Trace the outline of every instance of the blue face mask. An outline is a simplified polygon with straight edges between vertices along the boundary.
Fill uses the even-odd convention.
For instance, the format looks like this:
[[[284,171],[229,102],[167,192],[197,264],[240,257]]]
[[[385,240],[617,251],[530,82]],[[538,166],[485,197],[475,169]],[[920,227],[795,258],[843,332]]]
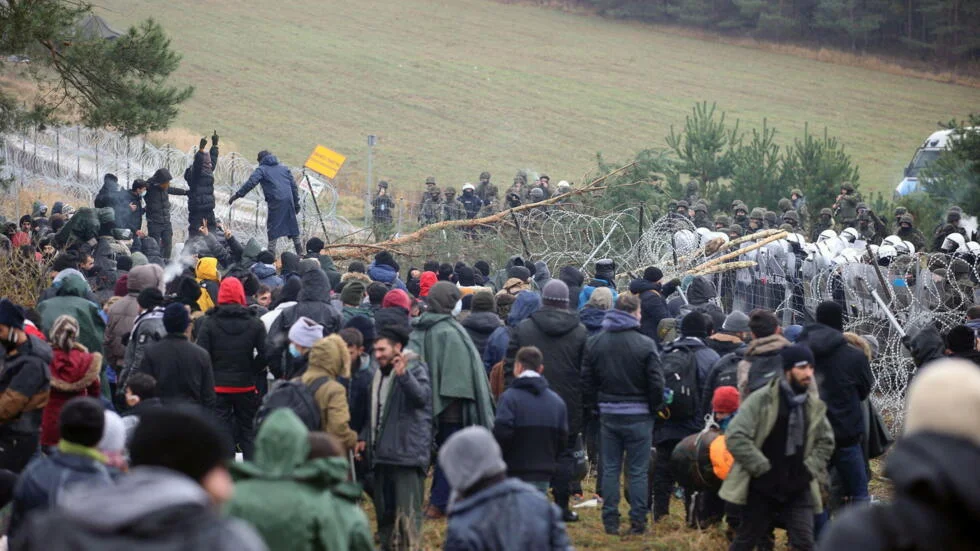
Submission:
[[[289,343],[288,349],[290,356],[294,358],[298,358],[302,355],[301,353],[296,347],[293,343]]]
[[[726,431],[728,426],[734,415],[732,415],[718,422],[720,428],[722,432]]]

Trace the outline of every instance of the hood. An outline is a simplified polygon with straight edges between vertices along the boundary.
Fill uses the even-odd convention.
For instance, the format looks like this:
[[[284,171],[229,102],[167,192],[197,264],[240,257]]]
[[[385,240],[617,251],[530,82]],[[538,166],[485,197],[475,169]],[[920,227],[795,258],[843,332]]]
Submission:
[[[964,466],[977,464],[980,459],[980,448],[965,440],[937,433],[923,432],[910,435],[900,440],[888,457],[885,473],[892,481],[897,491],[921,501],[930,503],[942,511],[946,511],[952,516],[967,515],[975,522],[980,522],[980,480],[972,469]]]
[[[135,467],[126,476],[119,478],[116,485],[92,487],[79,485],[63,494],[59,501],[59,508],[71,518],[100,532],[116,532],[135,523],[151,513],[183,505],[197,506],[203,510],[210,505],[210,499],[201,486],[185,475],[168,469],[156,467]]]
[[[944,356],[946,346],[942,336],[931,322],[914,335],[910,335],[909,344],[909,348],[911,352],[916,366],[921,366],[930,361],[940,358]]]
[[[85,298],[91,290],[88,283],[84,278],[74,274],[72,274],[62,280],[57,292],[57,296],[73,296]]]
[[[460,323],[465,328],[483,334],[489,334],[502,325],[501,319],[494,312],[473,312]]]
[[[655,283],[642,278],[640,279],[636,279],[630,282],[629,287],[630,293],[637,294],[647,291],[656,290],[659,292],[659,286]]]
[[[277,310],[279,305],[288,302],[295,303],[302,288],[302,280],[299,278],[291,278],[284,283],[280,290],[278,301],[273,304]]]
[[[707,279],[702,276],[697,276],[692,282],[687,291],[687,296],[688,302],[692,305],[697,305],[704,304],[716,296],[716,292],[714,288]]]
[[[604,318],[601,324],[602,329],[611,332],[619,332],[634,329],[640,326],[640,321],[630,313],[614,309],[605,312]]]
[[[164,276],[163,268],[155,264],[149,264],[138,266],[131,269],[128,275],[127,288],[129,292],[137,294],[141,291],[148,288],[154,287],[158,289],[163,293],[165,289]]]
[[[551,308],[543,308],[530,315],[530,319],[542,332],[551,337],[559,337],[568,334],[580,325],[578,317],[576,313],[570,311]]]
[[[559,275],[559,279],[565,283],[570,287],[582,287],[584,280],[584,275],[579,270],[572,266],[565,266],[560,269]]]
[[[309,384],[318,378],[327,376],[333,379],[340,377],[350,378],[350,356],[346,344],[338,334],[332,334],[315,342],[309,354],[308,361],[308,367],[302,376],[303,383]]]
[[[420,277],[420,297],[427,297],[431,287],[435,285],[438,280],[437,275],[433,272],[423,272]]]
[[[509,271],[511,267],[518,266],[525,266],[525,262],[520,255],[514,255],[507,259],[505,266],[505,270]]]
[[[429,329],[438,323],[443,322],[446,320],[452,320],[452,314],[441,314],[430,312],[424,312],[413,324],[414,328],[425,330]]]
[[[85,388],[100,376],[102,354],[89,354],[83,345],[77,344],[69,352],[59,351],[50,363],[51,379],[51,386],[58,390],[76,392]]]
[[[263,166],[275,166],[279,164],[279,162],[276,156],[272,154],[266,154],[262,159],[259,164]]]
[[[551,279],[551,274],[545,262],[541,261],[534,262],[535,271],[534,280],[537,282],[542,282]]]
[[[281,254],[281,273],[285,274],[289,273],[300,274],[300,258],[295,252],[286,251]]]
[[[511,384],[510,388],[514,388],[524,390],[529,392],[536,396],[540,395],[549,388],[549,385],[546,378],[542,377],[516,377]]]
[[[290,476],[296,468],[305,463],[310,450],[307,428],[294,412],[287,408],[279,408],[271,412],[267,418],[260,426],[254,444],[255,457],[253,462],[266,478],[282,478]]]
[[[393,267],[382,264],[376,264],[372,263],[367,270],[367,274],[371,280],[387,284],[392,283],[398,276],[397,272]]]
[[[263,249],[254,237],[249,239],[243,247],[242,258],[252,262],[256,261],[258,255]]]
[[[541,299],[539,295],[530,291],[523,291],[518,294],[511,308],[507,318],[507,325],[513,327],[536,312],[541,308]]]
[[[592,307],[586,307],[579,311],[579,317],[580,321],[585,327],[591,331],[596,331],[602,328],[602,323],[608,311]]]
[[[329,281],[325,273],[320,269],[315,269],[306,272],[301,276],[301,280],[302,287],[297,296],[299,302],[318,302],[329,303],[330,297],[330,286]]]
[[[228,304],[237,304],[242,306],[246,306],[245,295],[244,289],[241,281],[234,277],[227,277],[220,283],[217,302],[219,305]]]
[[[198,261],[196,269],[196,278],[199,280],[208,280],[217,282],[219,280],[217,268],[217,259],[213,257],[204,257]]]
[[[268,264],[256,263],[251,267],[251,271],[260,279],[265,279],[277,275],[276,269],[274,265]]]
[[[162,256],[161,248],[155,237],[146,237],[141,240],[142,253],[149,257],[157,257]]]
[[[508,278],[500,291],[515,295],[523,291],[531,290],[531,284],[518,278]]]
[[[775,334],[764,338],[752,340],[747,346],[745,356],[764,355],[774,353],[791,344],[787,339],[780,334]]]
[[[821,323],[814,323],[805,327],[798,341],[805,341],[812,351],[815,357],[827,356],[835,351],[842,346],[846,346],[847,342],[842,332]]]
[[[65,279],[73,275],[83,279],[86,277],[78,270],[73,268],[68,268],[59,272],[52,282],[52,286],[56,289],[60,287]]]

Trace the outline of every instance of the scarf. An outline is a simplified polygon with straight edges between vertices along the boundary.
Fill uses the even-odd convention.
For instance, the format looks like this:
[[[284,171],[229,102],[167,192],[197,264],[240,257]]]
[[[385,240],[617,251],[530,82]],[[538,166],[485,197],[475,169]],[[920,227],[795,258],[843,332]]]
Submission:
[[[787,457],[795,455],[804,445],[805,421],[804,410],[802,406],[806,401],[809,393],[805,392],[797,394],[784,376],[780,381],[780,390],[788,405],[789,412],[785,454]]]
[[[108,461],[105,455],[95,448],[85,446],[67,441],[63,439],[58,442],[58,449],[61,453],[68,454],[77,455],[90,458],[100,463],[104,464]]]

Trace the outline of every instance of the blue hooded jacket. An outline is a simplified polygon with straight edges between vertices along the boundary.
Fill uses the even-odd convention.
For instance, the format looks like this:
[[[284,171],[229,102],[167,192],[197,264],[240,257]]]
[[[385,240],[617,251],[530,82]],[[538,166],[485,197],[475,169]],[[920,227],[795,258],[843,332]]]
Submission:
[[[408,292],[407,288],[398,275],[397,271],[392,267],[385,264],[377,264],[372,262],[367,269],[367,275],[373,280],[387,285],[392,289],[400,289]]]
[[[541,305],[540,295],[531,291],[521,291],[517,296],[508,316],[506,326],[499,327],[489,337],[483,357],[483,361],[488,374],[494,365],[505,358],[510,339],[510,329],[515,327],[521,322],[540,309]]]

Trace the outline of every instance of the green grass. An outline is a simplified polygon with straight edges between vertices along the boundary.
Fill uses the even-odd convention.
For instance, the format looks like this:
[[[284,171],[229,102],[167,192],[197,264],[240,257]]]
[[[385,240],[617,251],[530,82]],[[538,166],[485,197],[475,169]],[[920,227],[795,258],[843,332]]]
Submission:
[[[349,155],[340,177],[362,190],[366,165],[366,134],[376,133],[375,176],[414,189],[430,174],[444,185],[476,180],[480,170],[491,170],[498,185],[507,186],[518,168],[544,171],[557,179],[579,180],[594,167],[594,154],[600,150],[608,159],[625,159],[644,147],[662,147],[671,124],[679,125],[697,100],[715,101],[746,127],[760,125],[764,116],[786,142],[802,134],[805,121],[818,133],[825,125],[843,140],[861,167],[865,190],[891,191],[918,144],[943,120],[963,116],[980,106],[980,89],[950,85],[667,34],[643,26],[488,0],[289,0],[256,6],[233,0],[190,1],[102,0],[98,11],[119,28],[150,15],[163,23],[184,58],[177,80],[197,86],[196,94],[186,105],[176,124],[208,135],[214,127],[251,157],[260,148],[272,148],[284,161],[298,165],[318,142]]]

